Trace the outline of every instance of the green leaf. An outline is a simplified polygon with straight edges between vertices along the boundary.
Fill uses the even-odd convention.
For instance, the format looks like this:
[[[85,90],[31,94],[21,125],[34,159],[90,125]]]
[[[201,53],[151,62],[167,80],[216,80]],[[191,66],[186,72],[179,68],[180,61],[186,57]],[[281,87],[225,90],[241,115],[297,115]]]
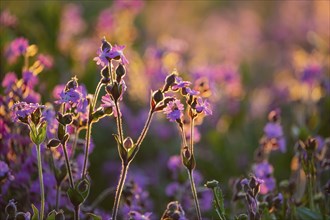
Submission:
[[[94,214],[92,213],[88,213],[86,214],[94,220],[102,220],[102,217]]]
[[[320,213],[313,211],[311,209],[304,207],[298,207],[297,210],[297,218],[303,220],[317,220],[322,219],[322,217]]]
[[[71,202],[74,206],[78,206],[79,205],[85,201],[89,194],[90,188],[90,184],[88,180],[86,179],[81,179],[76,183],[75,188],[69,188],[67,192],[68,195]]]
[[[33,205],[35,204],[31,204],[33,210],[33,214],[31,220],[39,220],[39,213],[38,209]]]

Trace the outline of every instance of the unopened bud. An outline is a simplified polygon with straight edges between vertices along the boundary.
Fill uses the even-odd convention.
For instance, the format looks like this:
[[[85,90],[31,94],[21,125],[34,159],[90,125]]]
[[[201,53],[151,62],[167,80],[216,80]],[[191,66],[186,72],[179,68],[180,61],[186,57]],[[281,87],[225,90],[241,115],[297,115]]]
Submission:
[[[134,143],[132,139],[129,137],[127,137],[124,141],[124,146],[127,150],[131,148],[132,146],[133,148]]]
[[[110,74],[108,66],[105,66],[101,71],[101,76],[104,78],[108,79],[110,76]]]
[[[175,83],[175,79],[176,75],[177,74],[173,73],[169,75],[168,75],[165,80],[165,84],[163,89],[164,93],[166,90],[167,92],[169,88]]]
[[[154,92],[152,96],[153,96],[153,100],[157,103],[156,104],[162,101],[164,97],[163,94],[164,93],[160,90],[156,90],[158,91]]]
[[[65,91],[67,91],[71,89],[76,89],[78,86],[78,79],[76,77],[72,77],[74,78],[70,78],[72,79],[66,84]]]
[[[52,139],[48,142],[47,146],[48,148],[55,147],[55,148],[58,147],[61,142],[59,141],[61,140],[56,139]]]
[[[211,189],[215,188],[219,186],[219,182],[216,180],[210,180],[212,181],[207,181],[205,185],[206,187]]]
[[[120,63],[116,69],[116,81],[119,83],[124,76],[125,76],[126,72],[126,71],[125,67],[121,64]]]
[[[107,41],[105,37],[103,37],[102,42],[102,43],[101,47],[102,51],[109,50],[109,52],[112,48],[111,44]]]

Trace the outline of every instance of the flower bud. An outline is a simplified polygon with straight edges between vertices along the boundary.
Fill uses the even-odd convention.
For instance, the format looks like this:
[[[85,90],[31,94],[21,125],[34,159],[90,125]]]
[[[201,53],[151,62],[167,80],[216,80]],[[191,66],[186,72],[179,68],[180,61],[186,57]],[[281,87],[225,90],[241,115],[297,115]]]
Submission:
[[[125,75],[126,73],[125,67],[121,64],[120,63],[116,69],[116,80],[119,84],[121,80]]]
[[[173,73],[169,75],[168,75],[165,80],[165,86],[164,84],[163,92],[168,91],[168,90],[170,87],[171,86],[175,83],[175,79],[176,75],[177,74]]]
[[[108,66],[105,66],[101,71],[101,76],[106,79],[108,79],[110,76],[110,74]]]
[[[102,42],[102,43],[101,47],[102,51],[105,51],[106,49],[110,51],[112,49],[112,45],[107,41],[105,37],[103,37]]]
[[[153,99],[156,103],[157,104],[162,101],[164,97],[162,91],[161,90],[157,90],[157,91],[153,93]]]
[[[306,145],[306,151],[310,152],[314,152],[317,148],[317,140],[314,138],[308,138]]]
[[[73,114],[68,113],[64,115],[62,115],[62,114],[58,112],[57,115],[57,119],[59,122],[60,123],[65,126],[66,125],[71,124],[73,120],[72,115]]]
[[[55,139],[51,139],[48,143],[47,146],[48,148],[55,147],[55,148],[58,147],[61,142],[60,141],[60,140],[53,138]]]
[[[72,77],[70,81],[68,81],[67,85],[66,83],[65,91],[67,91],[71,89],[76,89],[78,86],[78,79],[76,77]]]
[[[32,122],[36,125],[39,124],[40,120],[42,115],[41,108],[37,108],[37,110],[36,108],[32,114],[31,113],[31,118]]]
[[[18,212],[15,217],[15,220],[29,220],[31,218],[31,214],[29,212],[23,213],[25,212]]]
[[[206,187],[211,189],[215,188],[219,186],[219,182],[216,180],[210,180],[212,181],[207,181],[205,185]]]
[[[124,146],[127,150],[131,148],[132,146],[133,148],[134,143],[132,139],[133,138],[127,137],[124,141],[124,145],[123,143]]]

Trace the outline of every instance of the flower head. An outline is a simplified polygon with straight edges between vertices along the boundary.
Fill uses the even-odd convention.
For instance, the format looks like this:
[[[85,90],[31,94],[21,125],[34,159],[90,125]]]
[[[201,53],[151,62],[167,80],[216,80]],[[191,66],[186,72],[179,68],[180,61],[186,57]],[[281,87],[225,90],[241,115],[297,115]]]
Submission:
[[[191,82],[187,81],[183,81],[181,77],[175,76],[175,82],[173,86],[172,85],[172,90],[176,91],[178,89],[187,87],[191,85]]]
[[[114,101],[111,98],[109,94],[105,94],[107,95],[102,96],[101,101],[102,102],[101,107],[106,108],[112,108],[112,110],[114,114],[115,117],[117,117],[117,115],[118,115],[116,110]]]
[[[17,102],[19,103],[15,103],[12,108],[14,117],[14,121],[16,121],[19,119],[27,118],[28,117],[38,108],[43,108],[44,106],[37,103],[31,103],[21,102]]]
[[[113,46],[108,42],[107,42],[105,38],[103,39],[102,40],[102,44],[100,48],[98,49],[97,54],[97,55],[99,55],[92,60],[96,61],[97,65],[105,66],[108,65],[111,59],[119,60],[120,59],[124,65],[129,63],[125,56],[123,52],[123,48],[124,50],[125,46],[116,46],[118,45]]]
[[[184,110],[184,106],[183,105],[180,101],[181,100],[175,99],[174,101],[170,101],[164,109],[164,113],[166,114],[168,119],[173,122],[173,121],[180,120],[183,115],[182,111]]]
[[[204,100],[200,97],[198,97],[197,100],[196,110],[198,113],[202,113],[202,112],[206,115],[212,115],[212,110],[210,105],[208,101],[206,100],[202,101]]]
[[[113,59],[121,59],[121,60],[123,64],[127,64],[129,63],[125,56],[123,52],[123,48],[124,50],[125,46],[120,46],[114,45],[116,46],[113,46],[109,53],[109,57]]]

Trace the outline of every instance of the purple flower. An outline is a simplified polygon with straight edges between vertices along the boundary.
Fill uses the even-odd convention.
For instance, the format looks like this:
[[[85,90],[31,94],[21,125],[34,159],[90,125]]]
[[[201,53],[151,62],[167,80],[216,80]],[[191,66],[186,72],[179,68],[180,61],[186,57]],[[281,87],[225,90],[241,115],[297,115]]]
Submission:
[[[13,118],[14,121],[17,121],[19,117],[20,118],[25,118],[29,116],[38,108],[42,108],[45,106],[35,103],[31,103],[21,102],[17,102],[19,103],[15,103],[12,108],[14,117]]]
[[[174,155],[176,156],[171,156],[168,161],[167,166],[170,171],[174,173],[177,173],[180,169],[182,166],[181,160],[180,156]]]
[[[60,99],[61,96],[60,96],[62,92],[65,88],[65,85],[63,84],[59,84],[61,85],[56,85],[53,90],[52,95],[55,99]]]
[[[315,81],[319,80],[319,79],[322,75],[322,69],[319,65],[315,64],[313,64],[305,67],[302,73],[301,80],[302,81],[310,85],[312,85]]]
[[[123,48],[124,50],[125,46],[118,46],[116,45],[112,47],[109,54],[109,57],[113,59],[118,59],[120,58],[123,64],[127,64],[129,63],[125,56],[123,52]]]
[[[182,111],[184,110],[184,106],[183,105],[180,101],[180,100],[177,99],[173,101],[170,101],[164,109],[163,111],[167,116],[167,118],[172,122],[181,119],[181,118],[183,115]]]
[[[174,85],[172,86],[172,90],[176,91],[178,89],[187,87],[191,85],[191,82],[187,81],[183,81],[181,77],[176,76],[175,79],[176,81]]]
[[[60,104],[65,103],[72,104],[76,103],[76,105],[81,98],[81,94],[75,89],[72,88],[67,91],[62,91],[60,95],[60,99],[57,101],[55,101],[55,103]]]
[[[16,16],[12,14],[11,14],[9,10],[6,9],[2,11],[0,15],[0,25],[3,26],[8,27],[12,27],[16,26],[17,20]]]
[[[16,83],[17,82],[17,78],[15,73],[14,72],[10,72],[6,74],[2,82],[2,87],[5,88],[5,93],[9,92],[11,89],[12,85]]]
[[[103,103],[100,105],[104,108],[112,108],[112,112],[113,111],[115,117],[117,117],[117,115],[118,115],[116,110],[114,101],[111,98],[109,94],[105,94],[107,95],[102,96],[101,101]]]
[[[185,88],[185,93],[186,93],[192,96],[199,95],[200,93],[200,92],[195,90],[188,87]]]
[[[11,42],[11,45],[10,45],[12,52],[18,56],[20,55],[24,55],[26,52],[29,45],[28,42],[28,40],[22,37],[18,38]]]
[[[7,163],[4,162],[0,160],[0,180],[5,177],[6,177],[9,171],[9,167],[8,167]]]
[[[108,59],[110,55],[110,48],[105,48],[103,51],[100,47],[97,52],[97,55],[99,55],[92,60],[96,61],[97,66],[98,65],[104,66],[108,65],[109,61]]]
[[[197,100],[196,110],[198,113],[202,113],[202,112],[206,115],[212,115],[212,110],[210,105],[208,101],[207,100],[203,101],[204,100],[200,97],[198,97]]]
[[[269,139],[275,139],[276,143],[276,147],[278,147],[282,153],[286,151],[286,144],[285,140],[283,136],[283,132],[282,127],[278,122],[268,122],[264,128],[264,132],[268,140]]]
[[[263,182],[260,186],[260,192],[261,194],[265,194],[275,189],[275,180],[272,176],[273,170],[272,164],[271,166],[268,162],[261,162],[263,163],[254,164],[252,168],[253,172],[257,178],[258,178],[264,181]]]
[[[51,56],[42,54],[39,54],[38,59],[39,61],[45,68],[50,69],[53,65],[53,58]]]
[[[24,82],[28,87],[33,88],[37,83],[38,85],[38,78],[33,72],[29,71],[25,71],[22,73],[22,77]]]
[[[176,195],[178,195],[176,194],[180,191],[181,187],[179,183],[177,182],[173,182],[168,185],[167,186],[165,192],[166,190],[166,195],[170,197],[172,197]]]

